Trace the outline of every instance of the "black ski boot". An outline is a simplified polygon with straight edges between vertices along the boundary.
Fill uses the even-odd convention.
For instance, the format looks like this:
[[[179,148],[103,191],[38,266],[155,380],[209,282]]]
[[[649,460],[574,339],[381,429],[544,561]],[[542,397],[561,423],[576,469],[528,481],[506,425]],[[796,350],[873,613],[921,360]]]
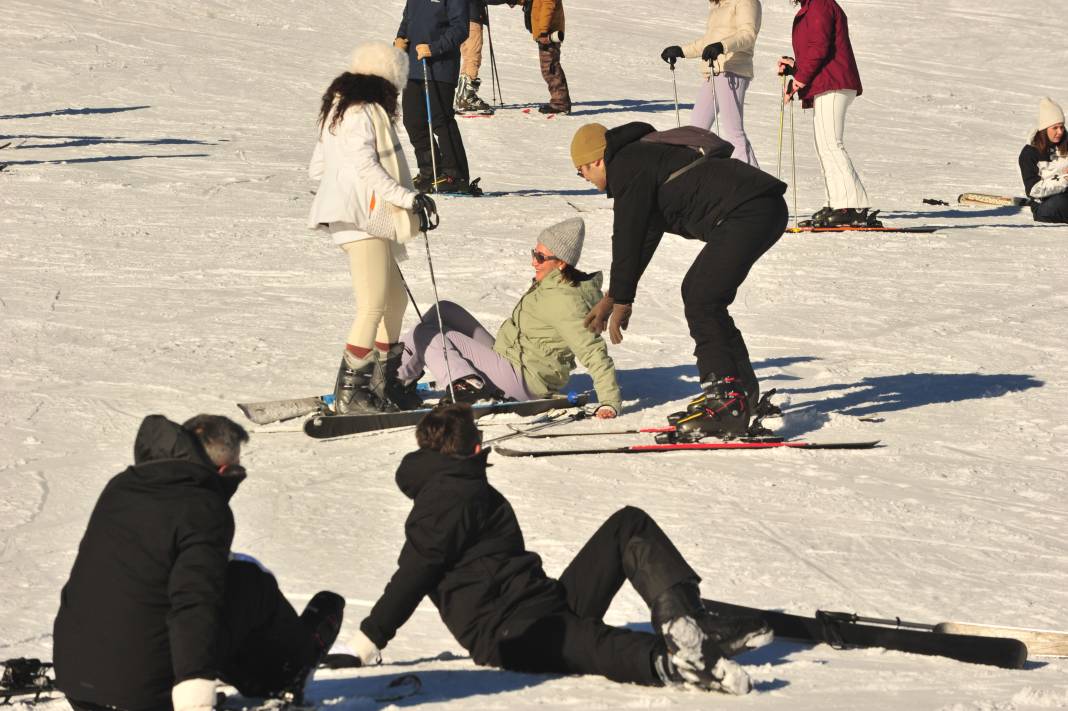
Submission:
[[[555,106],[550,103],[539,106],[539,113],[548,115],[559,114],[569,115],[571,112],[571,106],[563,107]]]
[[[813,214],[811,218],[797,222],[799,227],[825,227],[827,218],[834,210],[828,206],[822,207]]]
[[[300,615],[300,623],[311,633],[312,647],[311,658],[306,661],[305,665],[295,672],[279,697],[290,704],[299,705],[303,704],[305,688],[314,675],[316,669],[329,652],[340,632],[345,604],[344,598],[337,594],[329,591],[320,591],[314,595]]]
[[[454,111],[461,114],[494,115],[494,109],[477,95],[481,82],[480,78],[470,79],[465,75],[461,73],[454,98]]]
[[[470,181],[461,176],[450,174],[445,174],[439,178],[438,182],[434,185],[434,192],[444,194],[468,195],[474,197],[478,197],[483,195],[483,191],[479,185],[480,178]]]
[[[349,365],[348,358],[343,355],[336,382],[334,392],[334,406],[336,414],[342,415],[351,414],[372,414],[382,412],[370,388],[371,380],[375,366],[375,362],[372,358],[364,365],[353,368]]]
[[[370,389],[384,411],[391,412],[402,410],[414,410],[423,407],[422,400],[417,391],[417,381],[406,385],[398,379],[397,374],[405,349],[402,343],[391,344],[385,357],[376,351],[375,365],[370,382]]]
[[[716,614],[706,609],[701,601],[698,583],[688,580],[676,584],[659,595],[651,605],[652,622],[655,630],[664,637],[669,653],[674,654],[681,648],[684,625],[678,626],[674,625],[680,620],[688,620],[699,629],[702,638],[701,642],[713,656],[730,658],[744,651],[761,647],[772,641],[773,633],[764,620],[757,616]],[[669,635],[669,628],[675,629],[676,639]]]
[[[747,396],[736,377],[725,378],[702,383],[703,394],[691,401],[685,413],[675,413],[669,417],[669,423],[675,426],[674,441],[683,442],[695,442],[707,436],[714,436],[727,440],[747,435],[751,416]]]
[[[456,402],[471,404],[507,401],[507,399],[502,391],[494,385],[476,376],[458,379],[454,381],[450,390],[439,400],[439,404],[451,404],[453,401],[451,393],[455,393]]]

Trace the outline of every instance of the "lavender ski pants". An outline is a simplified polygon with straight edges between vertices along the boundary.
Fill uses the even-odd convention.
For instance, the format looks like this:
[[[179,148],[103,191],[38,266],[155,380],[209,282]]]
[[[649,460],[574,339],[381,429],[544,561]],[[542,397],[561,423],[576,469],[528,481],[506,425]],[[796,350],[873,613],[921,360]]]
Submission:
[[[698,92],[696,103],[691,115],[691,125],[709,130],[713,130],[717,109],[717,99],[719,104],[719,135],[734,146],[732,157],[759,168],[755,154],[745,132],[743,122],[744,98],[751,80],[729,72],[724,72],[713,77],[711,81],[703,82]]]
[[[441,301],[440,306],[445,332],[444,348],[435,307],[430,308],[417,326],[403,336],[404,353],[397,377],[406,382],[416,378],[424,368],[428,368],[440,387],[449,384],[449,371],[454,381],[475,375],[499,388],[506,396],[520,400],[535,399],[535,395],[529,392],[522,378],[510,361],[494,351],[495,338],[469,312],[453,302]],[[444,360],[447,352],[448,366]]]

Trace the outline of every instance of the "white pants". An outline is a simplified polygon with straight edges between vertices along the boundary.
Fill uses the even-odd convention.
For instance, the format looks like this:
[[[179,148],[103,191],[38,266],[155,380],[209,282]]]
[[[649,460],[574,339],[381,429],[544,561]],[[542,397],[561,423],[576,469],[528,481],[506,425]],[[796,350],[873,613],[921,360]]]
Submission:
[[[833,209],[870,207],[871,203],[863,185],[844,146],[845,116],[849,106],[857,96],[854,90],[835,90],[818,95],[814,100],[814,134],[816,151],[824,178],[828,205]]]
[[[356,303],[355,315],[346,344],[370,350],[376,343],[385,348],[399,341],[403,319],[408,300],[403,280],[393,254],[393,243],[386,239],[372,238],[346,242],[340,246],[349,256],[352,285]],[[345,223],[331,223],[330,228],[333,235],[344,231]]]
[[[721,137],[734,146],[733,158],[743,161],[754,167],[759,167],[755,154],[745,132],[743,120],[745,94],[750,83],[749,79],[727,72],[715,76],[712,80],[702,83],[691,117],[691,125],[711,131],[718,111],[720,121],[719,128]]]

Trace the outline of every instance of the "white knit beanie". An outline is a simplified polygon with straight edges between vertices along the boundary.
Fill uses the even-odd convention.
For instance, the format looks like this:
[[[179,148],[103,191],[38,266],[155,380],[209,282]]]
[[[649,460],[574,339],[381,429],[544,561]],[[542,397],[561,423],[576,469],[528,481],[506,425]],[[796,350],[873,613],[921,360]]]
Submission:
[[[1065,119],[1064,113],[1061,107],[1050,98],[1046,97],[1040,100],[1039,108],[1038,123],[1036,127],[1036,131],[1044,130],[1058,123],[1064,123]]]
[[[394,85],[401,92],[407,82],[409,67],[409,59],[407,54],[389,43],[382,41],[370,41],[359,45],[352,51],[349,72],[355,74],[370,75],[384,78]]]
[[[582,250],[585,233],[584,221],[579,216],[555,224],[542,231],[539,237],[539,242],[549,248],[555,257],[572,266],[577,266]]]

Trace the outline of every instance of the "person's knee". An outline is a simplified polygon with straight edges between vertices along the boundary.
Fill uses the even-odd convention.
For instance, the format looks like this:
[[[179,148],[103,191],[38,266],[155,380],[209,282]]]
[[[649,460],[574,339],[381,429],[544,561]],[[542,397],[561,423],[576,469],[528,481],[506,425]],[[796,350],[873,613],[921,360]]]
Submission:
[[[265,596],[272,596],[278,593],[278,584],[274,575],[253,558],[244,557],[230,560],[227,566],[226,577],[226,597],[242,600],[261,598]]]
[[[654,520],[643,509],[630,505],[626,505],[615,512],[608,520],[609,523],[621,529],[641,528]]]

